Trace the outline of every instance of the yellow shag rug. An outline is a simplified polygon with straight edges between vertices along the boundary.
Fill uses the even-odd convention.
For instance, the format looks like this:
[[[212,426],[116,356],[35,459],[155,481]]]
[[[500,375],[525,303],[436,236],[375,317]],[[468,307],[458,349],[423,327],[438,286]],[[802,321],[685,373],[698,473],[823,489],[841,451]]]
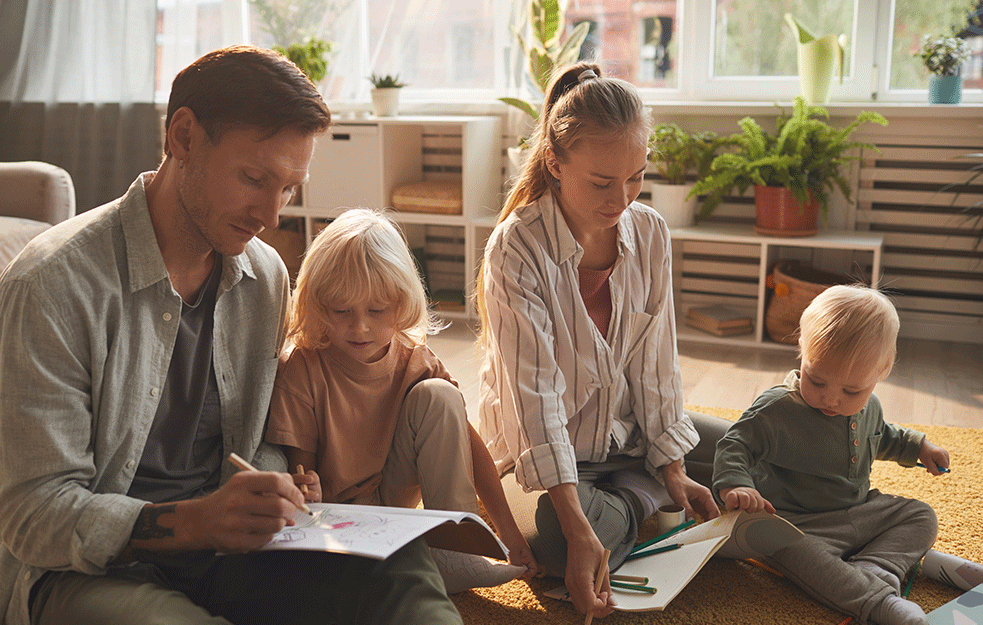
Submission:
[[[597,622],[612,625],[656,624],[689,625],[753,624],[836,625],[844,620],[842,615],[816,603],[793,584],[770,573],[742,562],[713,558],[663,612],[616,612]],[[934,426],[909,426],[927,434],[929,439],[947,449],[950,453],[952,474],[936,478],[919,468],[905,469],[894,463],[875,462],[871,485],[883,492],[919,499],[933,505],[939,519],[939,533],[935,549],[977,562],[983,562],[983,508],[980,504],[979,486],[983,468],[983,429],[953,428]],[[498,587],[477,589],[454,595],[453,599],[467,624],[523,625],[537,623],[582,623],[584,619],[569,603],[552,600],[543,593],[563,583],[560,579],[546,577],[529,581],[514,581]],[[909,597],[928,612],[960,595],[962,591],[930,579],[919,573],[913,583]],[[693,410],[735,420],[741,411],[699,406],[686,406]],[[642,527],[640,541],[656,536],[654,518]]]

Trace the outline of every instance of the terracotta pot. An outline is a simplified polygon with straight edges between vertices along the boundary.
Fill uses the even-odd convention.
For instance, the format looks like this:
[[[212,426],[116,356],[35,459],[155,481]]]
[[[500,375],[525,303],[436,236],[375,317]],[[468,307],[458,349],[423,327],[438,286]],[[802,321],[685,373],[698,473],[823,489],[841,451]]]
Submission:
[[[803,207],[787,187],[776,187],[755,186],[756,223],[754,230],[761,235],[793,237],[815,235],[818,229],[819,202],[814,198]]]

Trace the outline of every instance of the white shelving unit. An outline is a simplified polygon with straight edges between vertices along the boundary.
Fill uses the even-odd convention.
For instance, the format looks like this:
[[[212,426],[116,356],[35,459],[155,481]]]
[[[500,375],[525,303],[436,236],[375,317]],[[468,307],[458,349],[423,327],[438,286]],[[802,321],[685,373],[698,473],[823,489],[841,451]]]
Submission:
[[[465,283],[461,285],[467,300],[465,313],[445,312],[448,316],[474,317],[471,301],[477,264],[500,207],[502,120],[496,116],[400,116],[340,120],[319,139],[310,168],[310,178],[302,192],[302,205],[285,207],[282,217],[302,217],[308,245],[316,233],[317,221],[328,220],[353,207],[392,208],[393,189],[402,184],[431,179],[461,178],[462,187],[462,211],[460,215],[452,215],[394,211],[394,217],[403,227],[411,246],[417,246],[423,239],[423,226],[446,226],[462,229],[463,249]],[[460,173],[426,172],[425,163],[437,161]]]
[[[747,226],[695,226],[671,229],[670,234],[673,245],[673,291],[676,314],[678,339],[712,343],[792,349],[796,347],[772,341],[766,336],[764,326],[767,296],[766,279],[773,264],[786,256],[785,252],[793,249],[847,251],[871,254],[871,286],[876,288],[881,271],[883,236],[864,232],[822,230],[814,236],[793,238],[773,237],[757,235]],[[686,312],[691,305],[703,305],[715,299],[714,293],[697,298],[684,292],[682,279],[684,247],[685,242],[701,242],[717,246],[740,245],[757,248],[758,263],[754,298],[743,298],[753,301],[754,334],[725,337],[719,337],[688,326],[685,322]],[[726,300],[730,293],[720,293],[718,298]]]

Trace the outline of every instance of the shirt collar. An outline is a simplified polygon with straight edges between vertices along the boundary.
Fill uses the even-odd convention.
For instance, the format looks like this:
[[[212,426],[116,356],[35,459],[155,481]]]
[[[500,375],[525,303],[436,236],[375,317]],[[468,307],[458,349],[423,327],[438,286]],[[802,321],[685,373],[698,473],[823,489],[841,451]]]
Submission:
[[[120,201],[119,211],[127,255],[127,264],[129,275],[130,293],[138,291],[169,278],[155,234],[147,203],[145,185],[149,183],[155,172],[143,172],[131,185]],[[243,275],[255,280],[256,275],[248,254],[244,253],[233,257],[224,257],[222,275],[219,287],[219,293],[229,289],[240,281]],[[256,245],[255,241],[250,241],[249,246]]]
[[[551,248],[554,262],[560,264],[574,257],[579,257],[582,253],[582,248],[574,237],[565,220],[552,192],[548,191],[540,198],[539,203],[547,236],[553,244]],[[628,255],[635,255],[636,245],[634,237],[630,236],[631,231],[632,205],[622,213],[618,223],[618,236],[619,256]]]

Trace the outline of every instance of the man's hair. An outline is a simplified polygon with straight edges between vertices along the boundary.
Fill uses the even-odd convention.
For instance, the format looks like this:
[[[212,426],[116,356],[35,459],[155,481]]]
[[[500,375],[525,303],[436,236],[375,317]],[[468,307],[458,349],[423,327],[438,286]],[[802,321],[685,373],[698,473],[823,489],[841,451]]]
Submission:
[[[255,127],[267,131],[270,137],[288,128],[306,135],[316,135],[326,131],[331,121],[329,110],[313,83],[289,59],[274,51],[246,45],[237,45],[209,52],[178,73],[172,84],[164,129],[169,129],[173,113],[185,106],[193,112],[212,143],[217,143],[225,131],[235,127]],[[165,140],[165,154],[171,154]]]
[[[896,356],[896,342],[900,324],[896,309],[888,297],[875,289],[860,285],[837,285],[826,289],[813,299],[800,317],[800,356],[811,361],[834,360],[839,362],[844,371],[852,371],[856,367],[863,367],[881,374],[881,380],[891,372]]]
[[[415,262],[402,235],[395,225],[382,211],[366,209],[352,209],[343,213],[318,234],[305,254],[292,298],[288,337],[296,346],[311,349],[326,347],[330,342],[327,335],[327,316],[332,308],[346,309],[354,305],[377,301],[396,308],[396,337],[408,346],[425,344],[427,334],[435,333],[442,327],[428,306],[428,300]]]

